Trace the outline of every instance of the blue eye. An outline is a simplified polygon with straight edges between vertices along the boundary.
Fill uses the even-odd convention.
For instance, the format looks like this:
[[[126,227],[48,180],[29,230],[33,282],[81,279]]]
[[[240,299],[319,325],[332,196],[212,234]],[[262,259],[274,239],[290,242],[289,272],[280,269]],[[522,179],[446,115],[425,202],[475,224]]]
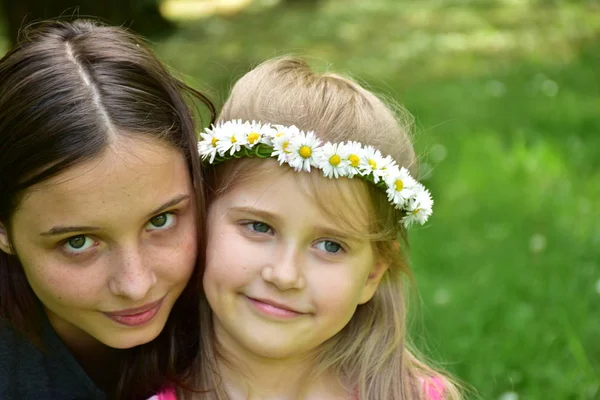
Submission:
[[[171,228],[174,224],[176,220],[174,213],[162,213],[150,219],[147,225],[147,230],[163,230]]]
[[[66,252],[73,254],[77,254],[82,253],[88,250],[97,243],[89,237],[85,235],[76,235],[65,240],[62,246]]]
[[[268,233],[273,230],[271,228],[268,224],[256,221],[252,221],[245,224],[248,228],[250,230],[254,232],[261,233]]]
[[[317,248],[328,253],[334,254],[338,253],[343,250],[342,246],[339,244],[333,241],[327,240],[323,240],[319,242],[314,246]]]

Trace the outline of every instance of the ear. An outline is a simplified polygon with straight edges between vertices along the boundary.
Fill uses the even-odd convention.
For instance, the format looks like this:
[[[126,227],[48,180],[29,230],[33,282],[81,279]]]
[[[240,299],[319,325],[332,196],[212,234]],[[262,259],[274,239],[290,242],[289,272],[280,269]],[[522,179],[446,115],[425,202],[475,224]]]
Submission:
[[[7,231],[5,227],[1,222],[0,224],[0,250],[8,254],[14,254],[14,252],[11,245],[10,244],[10,240],[9,240]]]
[[[374,265],[365,283],[361,297],[358,304],[364,304],[372,298],[376,291],[383,276],[390,266],[390,262],[382,259],[378,259]]]

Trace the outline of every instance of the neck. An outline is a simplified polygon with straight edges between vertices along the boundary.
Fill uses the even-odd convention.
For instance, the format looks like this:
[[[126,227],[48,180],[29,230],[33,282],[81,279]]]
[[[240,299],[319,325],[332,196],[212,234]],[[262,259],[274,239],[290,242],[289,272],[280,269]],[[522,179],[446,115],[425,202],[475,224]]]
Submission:
[[[119,375],[118,370],[118,365],[120,360],[118,350],[107,346],[85,332],[75,327],[61,319],[56,317],[52,312],[45,310],[47,314],[50,323],[57,335],[69,350],[92,381],[101,389],[107,393],[113,393],[116,387]]]
[[[313,357],[300,357],[276,358],[262,357],[252,353],[243,347],[229,340],[219,340],[219,335],[217,335],[219,349],[218,366],[224,387],[230,400],[319,400],[348,400],[350,397],[336,378],[330,374],[324,374],[320,376],[314,376],[315,362]]]

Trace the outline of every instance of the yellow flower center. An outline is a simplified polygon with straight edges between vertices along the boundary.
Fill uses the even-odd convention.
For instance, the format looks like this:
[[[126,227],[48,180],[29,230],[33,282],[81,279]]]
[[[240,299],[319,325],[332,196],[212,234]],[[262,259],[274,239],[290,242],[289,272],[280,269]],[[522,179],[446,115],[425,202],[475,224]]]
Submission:
[[[356,167],[358,167],[360,164],[360,160],[359,156],[355,154],[351,154],[348,158],[348,159],[350,162],[351,166]]]
[[[230,140],[232,144],[234,144],[238,141],[237,140],[234,135],[232,135]]]
[[[396,191],[402,191],[404,187],[404,184],[402,180],[399,179],[395,181],[395,185]]]
[[[300,148],[298,152],[301,157],[305,158],[305,159],[310,157],[312,154],[312,149],[308,146],[305,145],[301,147]]]
[[[370,168],[375,169],[377,168],[377,164],[375,160],[371,159],[369,159],[368,164],[372,167]]]
[[[284,135],[286,133],[284,132],[278,132],[276,135],[276,137],[280,137]]]
[[[218,140],[216,137],[213,137],[211,141],[212,146],[215,147],[217,146]]]
[[[248,135],[248,141],[250,144],[254,144],[260,137],[259,133],[253,132],[249,134]]]
[[[341,161],[341,157],[339,155],[335,154],[334,155],[330,157],[329,162],[331,165],[335,167],[335,166],[339,165]]]
[[[289,154],[291,152],[288,150],[289,144],[289,142],[285,142],[284,144],[283,142],[282,148],[284,152]]]
[[[413,212],[412,210],[412,214],[415,215],[420,211],[420,208],[416,208]]]

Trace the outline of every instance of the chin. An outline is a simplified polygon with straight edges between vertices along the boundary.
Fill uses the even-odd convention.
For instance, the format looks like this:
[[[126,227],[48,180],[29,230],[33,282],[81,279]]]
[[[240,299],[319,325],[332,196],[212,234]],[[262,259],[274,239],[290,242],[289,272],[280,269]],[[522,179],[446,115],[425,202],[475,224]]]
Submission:
[[[268,346],[264,346],[264,343],[259,344],[255,344],[247,346],[251,353],[263,358],[274,359],[284,359],[296,356],[299,352],[294,347],[293,351],[289,346],[280,346],[274,345]]]
[[[108,340],[103,342],[108,346],[117,349],[126,349],[131,348],[148,343],[156,339],[162,330],[163,329],[152,329],[149,327],[142,332],[136,332],[124,333],[118,334],[112,337]]]
[[[160,318],[143,327],[125,327],[98,337],[96,338],[109,347],[117,349],[126,349],[131,348],[148,343],[157,338],[164,328],[167,319]]]

